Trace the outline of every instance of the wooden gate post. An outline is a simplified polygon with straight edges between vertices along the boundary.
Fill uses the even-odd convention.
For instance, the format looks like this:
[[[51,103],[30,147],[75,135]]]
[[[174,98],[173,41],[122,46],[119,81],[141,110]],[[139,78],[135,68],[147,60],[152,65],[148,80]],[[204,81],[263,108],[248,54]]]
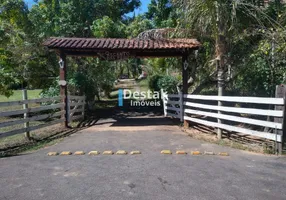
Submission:
[[[183,81],[182,92],[182,101],[181,99],[183,108],[182,110],[183,112],[183,116],[184,114],[184,95],[187,94],[188,94],[188,77],[189,73],[188,75],[189,67],[188,58],[188,54],[184,54],[182,57],[182,77]],[[189,126],[189,122],[185,120],[184,121],[184,128],[188,128]]]
[[[29,122],[25,122],[24,125],[25,130],[26,128],[25,137],[29,140],[31,140],[32,139],[30,135],[30,133],[28,129],[29,129]],[[26,110],[27,108],[27,110],[24,114],[23,118],[26,119],[30,118],[29,117],[28,103],[24,103],[23,105],[23,109]],[[28,100],[27,90],[25,89],[23,89],[22,92],[23,100]]]
[[[180,112],[180,122],[183,123],[184,121],[184,106],[183,102],[184,96],[182,92],[180,90],[179,94],[179,98]]]
[[[166,97],[165,92],[164,94],[163,90],[161,90],[161,96],[163,105],[164,117],[167,117],[167,113],[166,102],[166,98],[165,100]]]
[[[60,90],[61,102],[65,104],[64,108],[65,112],[65,114],[61,117],[65,119],[64,123],[65,127],[68,127],[68,120],[69,116],[68,109],[68,99],[67,82],[67,69],[66,56],[63,51],[62,53],[61,51],[60,55],[60,59],[59,63],[60,67],[60,82],[59,80]]]
[[[279,85],[277,86],[276,87],[276,92],[275,97],[278,98],[284,98],[284,106],[275,106],[275,110],[283,110],[283,118],[275,118],[274,121],[280,123],[282,122],[282,130],[278,130],[277,133],[278,135],[282,135],[282,141],[278,143],[278,153],[281,154],[282,154],[283,148],[283,146],[286,140],[286,85]]]
[[[218,75],[217,73],[218,83],[218,96],[223,96],[224,90],[224,81],[225,77],[224,76],[224,72],[222,68],[221,69],[221,65],[220,60],[217,59],[216,61],[217,71]],[[217,128],[217,136],[218,140],[221,140],[222,138],[222,130],[221,128]],[[223,106],[222,101],[218,101],[218,107]],[[218,124],[222,124],[222,120],[219,118],[217,118],[217,120]],[[222,111],[218,110],[218,114],[221,114],[221,112]]]

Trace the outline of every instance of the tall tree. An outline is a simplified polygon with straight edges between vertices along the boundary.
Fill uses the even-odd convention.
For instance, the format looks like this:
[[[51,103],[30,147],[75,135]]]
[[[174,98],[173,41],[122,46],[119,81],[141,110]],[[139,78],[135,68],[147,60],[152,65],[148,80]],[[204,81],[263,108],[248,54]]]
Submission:
[[[173,5],[171,0],[151,0],[150,4],[148,6],[148,10],[145,14],[146,18],[153,21],[153,22],[156,27],[157,28],[161,28],[174,27],[176,24],[175,14]]]
[[[140,0],[125,0],[121,1],[101,0],[96,0],[80,1],[76,0],[62,1],[56,0],[50,1],[46,0],[44,1],[40,1],[38,5],[34,6],[31,10],[30,17],[33,22],[38,29],[38,35],[43,35],[43,37],[55,36],[92,37],[92,32],[91,28],[90,28],[95,20],[103,18],[104,16],[108,16],[111,20],[116,21],[121,20],[124,16],[126,14],[132,11],[140,6]]]
[[[252,29],[256,29],[257,26],[262,27],[264,26],[263,22],[268,21],[271,25],[275,23],[273,19],[270,18],[260,6],[260,1],[239,0],[241,1],[233,0],[203,0],[205,1],[197,0],[174,0],[177,6],[179,6],[182,18],[182,27],[192,29],[196,33],[202,34],[211,38],[214,42],[215,56],[214,60],[216,64],[218,85],[218,95],[222,96],[224,92],[226,73],[228,70],[231,63],[230,60],[230,48],[237,36],[247,30]],[[221,132],[218,130],[218,138],[221,139]],[[218,105],[222,105],[220,101]]]

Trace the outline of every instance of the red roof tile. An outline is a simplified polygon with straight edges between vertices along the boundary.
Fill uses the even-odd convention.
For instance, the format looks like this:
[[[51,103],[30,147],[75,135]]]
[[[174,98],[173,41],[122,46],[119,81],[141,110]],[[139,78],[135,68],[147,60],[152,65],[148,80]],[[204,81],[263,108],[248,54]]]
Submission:
[[[104,39],[100,38],[50,38],[44,42],[44,46],[47,46],[48,48],[55,49],[81,50],[99,50],[106,49],[104,50],[113,49],[128,49],[132,50],[132,49],[136,50],[147,49],[151,50],[160,49],[196,49],[202,45],[195,39],[170,39],[150,40],[128,39],[118,39],[110,38]]]

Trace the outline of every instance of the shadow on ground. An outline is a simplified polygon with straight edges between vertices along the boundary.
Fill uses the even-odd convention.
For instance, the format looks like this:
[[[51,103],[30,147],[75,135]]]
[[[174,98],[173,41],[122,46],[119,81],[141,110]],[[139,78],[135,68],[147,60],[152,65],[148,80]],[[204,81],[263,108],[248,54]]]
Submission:
[[[154,118],[142,118],[138,117],[140,118],[133,118],[123,119],[119,119],[111,125],[112,127],[121,126],[152,126],[156,125],[157,126],[174,125],[175,124],[168,120],[167,121],[164,117]],[[170,124],[171,123],[173,124]]]
[[[121,127],[128,126],[132,127],[137,126],[153,126],[175,125],[171,120],[166,120],[163,116],[163,109],[161,106],[155,107],[134,107],[130,106],[130,101],[124,101],[123,106],[119,107],[116,100],[111,101],[103,101],[95,102],[95,108],[88,111],[86,111],[86,115],[84,120],[78,122],[73,124],[70,124],[74,127],[65,128],[61,125],[59,125],[46,136],[41,136],[33,138],[33,140],[29,141],[25,141],[22,143],[18,143],[12,146],[6,146],[5,149],[0,149],[0,157],[13,156],[26,151],[34,150],[50,145],[58,140],[69,136],[79,131],[90,127],[99,125],[108,124],[113,127]]]

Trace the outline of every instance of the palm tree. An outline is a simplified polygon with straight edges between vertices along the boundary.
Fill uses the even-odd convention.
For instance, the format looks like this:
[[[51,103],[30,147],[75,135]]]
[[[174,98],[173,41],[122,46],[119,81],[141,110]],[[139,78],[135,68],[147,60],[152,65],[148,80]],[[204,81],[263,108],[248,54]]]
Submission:
[[[228,59],[228,50],[233,40],[234,36],[238,34],[242,31],[250,28],[254,29],[263,26],[263,22],[267,21],[268,23],[275,24],[275,23],[270,17],[266,15],[262,6],[263,4],[263,0],[174,0],[174,4],[178,7],[182,17],[182,24],[180,28],[188,28],[199,34],[212,38],[215,42],[215,58],[217,70],[218,91],[218,95],[222,97],[224,90],[224,84],[226,76],[225,75],[228,69],[229,60]],[[218,134],[218,138],[221,139],[221,132],[219,129]],[[218,105],[222,105],[220,101]]]

